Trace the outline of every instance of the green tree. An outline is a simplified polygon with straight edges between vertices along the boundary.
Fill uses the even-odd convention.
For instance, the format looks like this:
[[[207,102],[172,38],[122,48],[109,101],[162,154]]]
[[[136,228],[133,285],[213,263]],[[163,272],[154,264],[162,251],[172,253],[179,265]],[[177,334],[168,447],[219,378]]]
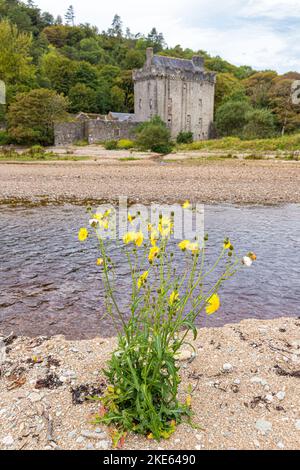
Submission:
[[[144,150],[150,150],[154,152],[167,154],[166,153],[171,153],[172,147],[170,131],[165,124],[158,116],[154,116],[149,122],[142,123],[137,130],[137,135],[136,142],[139,147]]]
[[[63,56],[56,50],[52,49],[49,53],[43,56],[41,60],[41,76],[44,81],[44,83],[55,90],[59,93],[63,93],[67,95],[70,89],[76,82],[76,74],[77,66],[76,62],[69,59]]]
[[[225,101],[229,99],[232,94],[240,93],[245,91],[245,90],[241,82],[231,73],[218,73],[216,78],[215,99],[215,109],[217,110],[220,105]]]
[[[247,79],[243,81],[244,86],[248,95],[253,106],[262,108],[269,106],[269,91],[272,86],[273,80],[277,77],[277,73],[272,71],[266,71],[264,72],[257,72]]]
[[[17,84],[33,82],[35,77],[35,68],[32,64],[32,57],[30,56],[30,52],[32,43],[32,39],[30,34],[19,32],[16,26],[11,24],[8,20],[2,20],[0,23],[0,79],[4,81],[7,84]]]
[[[115,14],[115,15],[112,22],[111,28],[109,28],[108,33],[109,36],[113,36],[121,38],[123,33],[122,30],[123,27],[121,17],[117,14]]]
[[[71,25],[74,26],[75,24],[75,14],[74,7],[71,5],[70,5],[67,10],[65,16],[65,20],[67,25]]]
[[[105,60],[105,51],[101,48],[97,39],[93,38],[85,38],[80,41],[79,46],[79,58],[84,61],[90,62],[92,64],[100,64],[104,62]]]
[[[53,144],[53,127],[56,120],[66,118],[67,100],[61,95],[52,90],[42,89],[34,89],[27,93],[22,93],[17,96],[15,102],[10,105],[8,115],[8,128],[10,136],[18,143],[27,144],[38,143],[44,145]]]
[[[259,139],[268,138],[274,136],[276,128],[275,125],[275,121],[273,113],[267,109],[253,109],[248,111],[246,115],[246,120],[247,122],[243,129],[243,137],[248,139],[252,139],[261,138]]]
[[[219,135],[224,136],[242,136],[244,126],[247,124],[247,113],[251,110],[251,106],[247,102],[243,101],[227,101],[219,107],[216,113],[216,128]]]
[[[300,104],[293,104],[291,90],[292,84],[294,80],[283,76],[274,79],[268,93],[270,108],[275,115],[278,123],[280,132],[283,136],[287,132],[300,131]]]
[[[78,83],[71,88],[68,96],[70,104],[69,105],[69,111],[73,113],[77,113],[82,111],[85,112],[98,112],[97,105],[97,95],[96,91],[86,85],[82,83]]]

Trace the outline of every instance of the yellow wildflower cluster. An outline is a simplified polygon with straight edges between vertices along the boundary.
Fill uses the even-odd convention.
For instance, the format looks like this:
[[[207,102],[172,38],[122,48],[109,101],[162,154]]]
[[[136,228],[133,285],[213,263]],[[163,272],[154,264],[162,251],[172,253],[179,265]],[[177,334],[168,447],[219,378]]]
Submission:
[[[142,232],[140,231],[137,232],[131,231],[127,232],[126,232],[123,237],[123,242],[126,244],[133,243],[137,246],[139,247],[142,245],[144,238],[144,236]]]
[[[197,242],[192,242],[189,240],[182,240],[178,245],[178,246],[182,251],[186,251],[187,250],[192,252],[192,254],[197,254],[199,251],[199,243]]]

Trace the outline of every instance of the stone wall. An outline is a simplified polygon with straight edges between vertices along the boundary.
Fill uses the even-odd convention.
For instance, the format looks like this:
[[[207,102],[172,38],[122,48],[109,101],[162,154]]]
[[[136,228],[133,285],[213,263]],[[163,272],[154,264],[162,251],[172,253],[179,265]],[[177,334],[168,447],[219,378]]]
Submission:
[[[86,137],[90,144],[98,142],[113,140],[126,139],[135,139],[135,131],[139,123],[136,122],[120,121],[91,120],[86,122]]]
[[[70,122],[56,123],[54,127],[55,143],[56,146],[70,145],[77,141],[86,139],[90,144],[112,140],[127,139],[135,139],[135,130],[139,123],[135,122],[121,121],[91,120],[87,120],[85,121],[74,121]]]
[[[60,146],[67,145],[71,144],[77,141],[85,139],[85,122],[81,121],[73,121],[71,122],[61,122],[55,123],[54,128],[54,142],[56,146]]]

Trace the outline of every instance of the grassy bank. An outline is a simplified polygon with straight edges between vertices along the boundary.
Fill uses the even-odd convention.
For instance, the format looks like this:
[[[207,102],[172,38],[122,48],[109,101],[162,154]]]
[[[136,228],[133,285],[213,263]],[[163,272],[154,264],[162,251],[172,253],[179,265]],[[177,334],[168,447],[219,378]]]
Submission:
[[[274,152],[279,151],[295,151],[300,150],[300,134],[286,136],[266,139],[242,140],[235,137],[227,137],[220,139],[202,141],[198,141],[188,144],[181,144],[177,146],[177,150],[183,151],[192,150],[223,151],[221,150],[236,151],[263,152],[270,151]]]
[[[58,160],[67,161],[77,161],[89,159],[91,157],[85,156],[63,155],[58,155],[52,152],[40,151],[42,152],[35,152],[30,149],[28,151],[20,153],[14,150],[6,150],[2,149],[0,152],[0,162],[26,162],[49,161],[54,161]]]

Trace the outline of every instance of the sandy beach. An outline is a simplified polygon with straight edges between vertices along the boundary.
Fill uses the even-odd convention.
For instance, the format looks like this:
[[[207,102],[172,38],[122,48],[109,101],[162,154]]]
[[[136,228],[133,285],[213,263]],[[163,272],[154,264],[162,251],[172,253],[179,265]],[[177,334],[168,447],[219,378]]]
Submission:
[[[181,357],[181,372],[180,399],[185,400],[190,383],[192,387],[192,407],[194,412],[193,423],[198,426],[194,429],[186,423],[180,424],[170,439],[158,442],[129,433],[123,449],[189,449],[193,450],[214,449],[295,449],[299,447],[300,427],[300,320],[296,318],[279,318],[274,320],[263,321],[250,319],[237,324],[229,324],[221,328],[201,328],[195,343],[197,354],[193,360],[189,350],[184,350]],[[90,422],[99,408],[99,402],[90,401],[85,398],[89,393],[101,395],[106,385],[102,370],[117,340],[97,337],[91,340],[77,341],[68,341],[62,336],[28,338],[8,336],[3,338],[6,354],[1,366],[0,389],[1,414],[0,449],[111,449],[112,443],[108,428],[102,425],[94,425]]]
[[[0,163],[0,202],[67,202],[84,203],[103,200],[116,201],[120,195],[127,196],[130,201],[146,203],[152,202],[179,202],[188,198],[201,203],[215,203],[226,202],[230,203],[259,204],[300,203],[300,163],[291,161],[269,160],[248,160],[222,159],[182,160],[169,162],[164,160],[150,157],[132,161],[120,161],[120,154],[114,157],[83,161],[72,161],[17,163]]]

